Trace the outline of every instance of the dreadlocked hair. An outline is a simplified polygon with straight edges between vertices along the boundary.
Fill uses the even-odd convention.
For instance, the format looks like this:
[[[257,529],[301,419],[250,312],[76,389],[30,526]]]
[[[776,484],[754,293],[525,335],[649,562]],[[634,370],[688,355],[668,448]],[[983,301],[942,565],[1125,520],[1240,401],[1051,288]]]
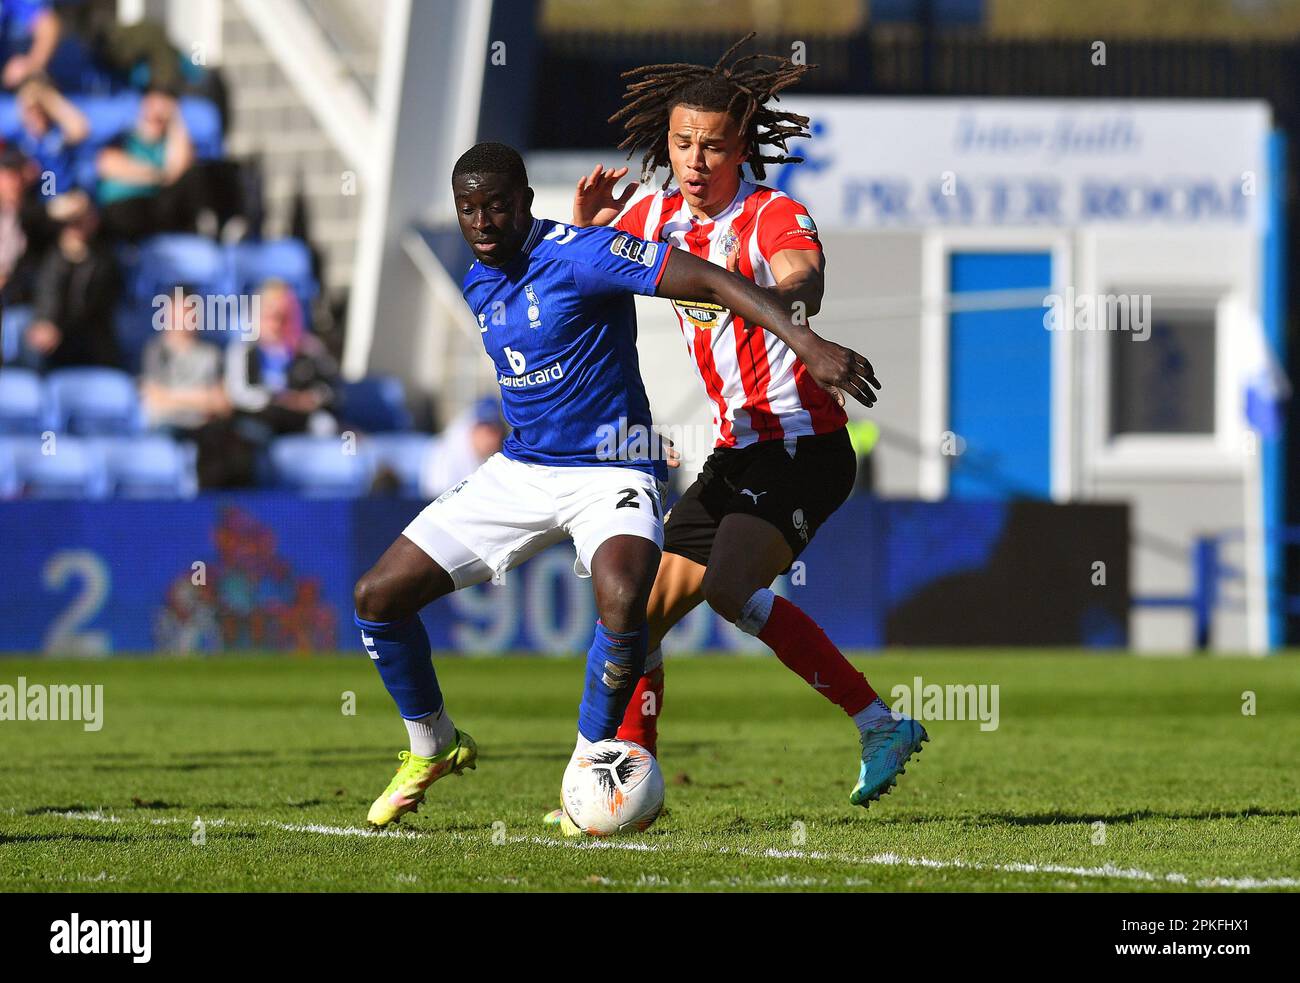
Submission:
[[[808,137],[809,117],[767,108],[768,101],[779,101],[778,93],[799,81],[805,72],[817,66],[800,65],[780,55],[754,54],[733,58],[739,49],[756,36],[753,31],[732,45],[712,67],[683,63],[647,65],[622,73],[629,80],[624,97],[625,105],[607,121],[623,121],[626,135],[618,149],[628,151],[628,158],[642,150],[642,182],[648,181],[657,168],[670,165],[666,135],[671,112],[678,104],[709,111],[724,111],[737,122],[748,150],[748,162],[757,180],[765,179],[765,163],[799,163],[804,158],[788,154],[787,140]],[[782,153],[763,155],[763,148],[779,148]]]

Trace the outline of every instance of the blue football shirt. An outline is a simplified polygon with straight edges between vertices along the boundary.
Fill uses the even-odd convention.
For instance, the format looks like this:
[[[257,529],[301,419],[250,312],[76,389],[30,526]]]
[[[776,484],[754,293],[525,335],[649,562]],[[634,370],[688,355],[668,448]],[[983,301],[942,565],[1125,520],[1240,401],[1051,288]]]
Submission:
[[[634,294],[653,295],[669,256],[669,247],[608,227],[579,228],[537,218],[520,253],[498,269],[475,261],[463,279],[463,295],[476,317],[486,351],[496,366],[505,417],[512,429],[502,448],[506,457],[523,462],[557,466],[630,466],[666,480],[666,467],[651,436],[651,412],[639,369]]]

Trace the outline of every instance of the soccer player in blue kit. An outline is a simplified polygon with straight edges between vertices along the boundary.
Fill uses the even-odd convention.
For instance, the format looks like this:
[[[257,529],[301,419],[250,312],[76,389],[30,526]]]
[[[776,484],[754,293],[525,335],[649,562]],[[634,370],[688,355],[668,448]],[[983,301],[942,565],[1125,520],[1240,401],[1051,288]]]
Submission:
[[[500,452],[422,511],[355,586],[356,620],[364,644],[407,727],[410,744],[392,781],[370,808],[368,822],[385,827],[418,808],[433,781],[475,766],[477,750],[471,737],[452,723],[440,690],[419,611],[437,598],[490,579],[567,537],[576,547],[575,573],[592,577],[598,614],[579,711],[577,749],[614,737],[644,665],[647,642],[646,607],[663,546],[663,461],[652,454],[650,409],[638,366],[634,294],[717,303],[787,340],[819,384],[868,402],[869,386],[880,388],[869,362],[859,354],[820,338],[791,314],[774,293],[689,253],[603,226],[577,228],[531,216],[532,191],[520,155],[503,143],[480,143],[462,155],[453,168],[452,187],[460,228],[476,259],[463,280],[463,294],[478,321],[486,350],[496,366],[506,420],[513,429]],[[611,454],[610,429],[629,438]]]

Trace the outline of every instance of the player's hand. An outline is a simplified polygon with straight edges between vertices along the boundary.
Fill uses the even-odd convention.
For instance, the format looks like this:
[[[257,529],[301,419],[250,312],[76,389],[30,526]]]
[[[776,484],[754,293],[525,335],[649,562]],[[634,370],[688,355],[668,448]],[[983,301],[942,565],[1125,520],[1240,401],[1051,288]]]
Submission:
[[[672,439],[665,435],[658,434],[666,464],[670,468],[681,468],[682,458],[680,452],[676,449]]]
[[[615,220],[635,192],[637,185],[633,183],[628,185],[621,195],[615,196],[615,186],[630,172],[627,166],[607,171],[598,163],[589,175],[582,177],[578,181],[573,204],[573,224],[578,227],[597,226],[607,226]]]
[[[60,346],[62,339],[62,333],[56,325],[47,320],[38,320],[31,323],[26,330],[25,338],[28,346],[41,355],[48,355]]]
[[[4,64],[2,75],[2,82],[5,89],[16,89],[32,72],[32,61],[28,55],[20,54],[12,57]]]
[[[797,352],[815,381],[824,389],[832,394],[839,405],[844,406],[844,392],[847,392],[866,407],[872,407],[877,399],[875,391],[883,387],[875,375],[874,368],[866,358],[852,350],[812,334],[812,340]]]

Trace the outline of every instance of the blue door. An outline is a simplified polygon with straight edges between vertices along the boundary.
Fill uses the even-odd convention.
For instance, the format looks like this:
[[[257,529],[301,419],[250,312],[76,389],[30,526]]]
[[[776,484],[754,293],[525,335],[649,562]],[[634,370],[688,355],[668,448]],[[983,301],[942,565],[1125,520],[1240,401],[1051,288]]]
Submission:
[[[950,430],[966,444],[963,453],[951,459],[950,495],[957,498],[1048,497],[1050,490],[1051,377],[1051,333],[1044,325],[1045,308],[1038,302],[1022,308],[952,313],[949,325],[949,386]],[[961,293],[1041,289],[1043,298],[1051,291],[1051,254],[1046,252],[971,252],[954,252],[950,257],[950,285],[959,304]]]

